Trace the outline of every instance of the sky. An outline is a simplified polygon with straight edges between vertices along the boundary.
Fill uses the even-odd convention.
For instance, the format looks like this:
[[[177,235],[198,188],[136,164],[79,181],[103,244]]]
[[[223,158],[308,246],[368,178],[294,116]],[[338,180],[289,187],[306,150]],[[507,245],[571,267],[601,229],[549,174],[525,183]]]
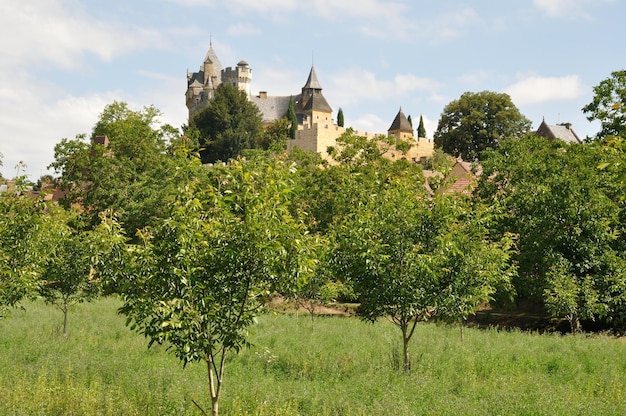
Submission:
[[[432,137],[444,107],[465,92],[491,91],[508,94],[536,129],[544,118],[548,124],[570,122],[581,139],[599,132],[599,123],[588,121],[581,109],[593,98],[593,88],[615,71],[625,69],[626,0],[448,0],[440,2],[408,0],[106,0],[1,0],[0,15],[0,172],[7,179],[23,173],[35,182],[43,174],[56,174],[46,167],[54,160],[54,146],[64,138],[71,139],[81,134],[89,135],[105,106],[119,100],[137,111],[152,104],[163,113],[159,120],[179,128],[188,121],[185,101],[186,71],[198,71],[211,44],[225,68],[245,59],[253,72],[251,92],[267,91],[269,95],[294,95],[300,92],[313,65],[335,117],[339,107],[344,111],[345,124],[363,132],[385,133],[400,108],[416,122],[423,116],[428,138]],[[28,167],[20,172],[15,167],[21,161]]]

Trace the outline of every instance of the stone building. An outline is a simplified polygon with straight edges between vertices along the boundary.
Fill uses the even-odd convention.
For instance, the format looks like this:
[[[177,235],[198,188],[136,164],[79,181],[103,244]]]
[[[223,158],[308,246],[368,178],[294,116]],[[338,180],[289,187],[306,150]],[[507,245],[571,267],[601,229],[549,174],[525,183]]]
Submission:
[[[334,146],[338,137],[345,132],[346,128],[338,126],[332,118],[332,108],[322,93],[323,89],[313,66],[300,93],[287,96],[271,96],[265,91],[260,91],[257,96],[251,95],[252,70],[246,61],[240,61],[235,68],[223,68],[211,43],[210,47],[198,72],[187,72],[187,83],[186,102],[190,118],[198,111],[205,107],[214,96],[215,90],[223,83],[235,86],[246,93],[250,101],[258,107],[262,116],[263,123],[267,125],[278,119],[286,117],[290,102],[293,98],[298,126],[295,138],[288,141],[288,150],[297,147],[307,151],[318,152],[324,157],[328,156],[326,150],[329,146]],[[408,154],[404,155],[392,148],[384,155],[392,159],[403,157],[416,162],[423,158],[431,156],[433,152],[433,141],[425,138],[414,139],[413,130],[401,108],[386,134],[415,143]],[[355,131],[355,134],[372,138],[383,133],[372,133]]]

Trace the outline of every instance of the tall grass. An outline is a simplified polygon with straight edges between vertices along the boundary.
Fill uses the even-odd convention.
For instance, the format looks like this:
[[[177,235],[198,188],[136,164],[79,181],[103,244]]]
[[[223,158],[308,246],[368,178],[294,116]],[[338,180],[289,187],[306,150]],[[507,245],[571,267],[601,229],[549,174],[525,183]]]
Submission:
[[[245,415],[456,415],[517,415],[626,414],[626,342],[609,337],[561,336],[490,330],[466,329],[463,342],[456,327],[420,324],[411,343],[413,370],[409,375],[402,373],[400,331],[388,322],[364,323],[355,318],[318,317],[313,324],[308,317],[268,313],[260,317],[250,331],[252,347],[231,358],[227,365],[224,390],[220,405],[222,414]],[[206,386],[206,368],[202,365],[190,365],[183,369],[177,359],[162,347],[146,349],[146,339],[124,327],[124,320],[114,312],[120,304],[113,297],[76,307],[71,313],[67,338],[61,334],[61,313],[39,302],[26,304],[26,311],[16,311],[11,318],[0,321],[0,415],[200,415],[191,399],[210,409]]]

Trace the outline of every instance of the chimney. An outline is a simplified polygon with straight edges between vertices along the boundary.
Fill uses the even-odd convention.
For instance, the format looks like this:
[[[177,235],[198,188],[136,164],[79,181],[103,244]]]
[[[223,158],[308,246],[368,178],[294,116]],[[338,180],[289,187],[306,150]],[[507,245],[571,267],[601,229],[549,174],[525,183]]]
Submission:
[[[96,136],[93,140],[93,144],[98,144],[108,147],[109,141],[108,136],[104,135],[105,136],[100,135],[102,136]]]
[[[259,94],[259,98],[262,99],[267,99],[267,91],[260,91]]]

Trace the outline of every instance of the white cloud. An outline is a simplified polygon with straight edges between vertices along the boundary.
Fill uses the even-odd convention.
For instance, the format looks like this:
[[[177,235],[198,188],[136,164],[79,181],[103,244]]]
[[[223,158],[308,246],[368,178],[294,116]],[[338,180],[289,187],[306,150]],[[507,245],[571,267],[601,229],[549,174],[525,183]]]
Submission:
[[[585,88],[580,77],[576,75],[569,75],[561,77],[551,77],[529,76],[525,77],[514,84],[506,88],[504,91],[509,94],[516,105],[522,105],[553,101],[572,99],[579,97],[586,92]]]
[[[129,52],[139,48],[163,44],[164,41],[156,31],[123,26],[114,22],[99,21],[85,14],[79,4],[72,1],[50,0],[36,0],[25,2],[21,0],[4,0],[0,6],[0,38],[7,40],[0,43],[0,53],[3,57],[1,64],[4,68],[22,65],[37,65],[40,70],[41,66],[51,64],[57,67],[68,68],[80,67],[84,54],[92,54],[106,61],[111,60],[116,55]]]
[[[377,79],[375,74],[369,71],[362,69],[352,69],[343,71],[331,77],[332,85],[329,89],[329,96],[333,96],[333,102],[348,104],[359,102],[365,99],[381,101],[391,98],[401,98],[417,91],[423,91],[434,96],[439,84],[431,79],[422,77],[418,77],[409,73],[396,75],[392,80],[383,80]]]
[[[593,16],[587,11],[590,7],[596,7],[600,5],[613,2],[615,0],[532,0],[535,7],[547,14],[549,17],[570,19],[581,18],[589,19]]]
[[[78,134],[89,134],[98,117],[105,105],[115,100],[123,100],[122,92],[116,91],[86,94],[82,96],[75,96],[50,83],[43,82],[26,74],[12,74],[12,83],[3,83],[2,98],[0,102],[0,150],[4,155],[2,170],[4,176],[11,177],[15,175],[14,166],[21,160],[28,166],[27,172],[32,180],[38,179],[40,175],[46,173],[46,167],[53,161],[54,147],[62,138],[73,138]],[[9,79],[6,73],[0,73],[0,79]],[[21,88],[26,84],[30,88]]]

